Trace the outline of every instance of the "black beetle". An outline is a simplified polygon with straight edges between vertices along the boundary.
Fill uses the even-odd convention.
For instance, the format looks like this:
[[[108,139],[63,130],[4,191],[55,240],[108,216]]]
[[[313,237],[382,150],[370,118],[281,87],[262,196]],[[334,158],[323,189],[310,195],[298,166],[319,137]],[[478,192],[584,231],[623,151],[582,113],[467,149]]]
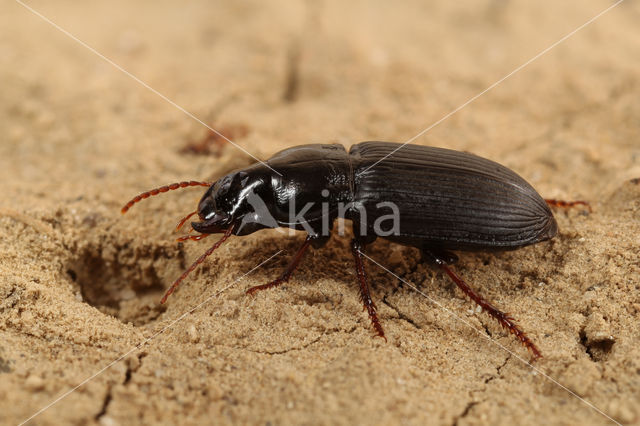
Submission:
[[[178,229],[196,212],[201,220],[190,224],[201,235],[185,236],[178,240],[198,240],[210,234],[223,233],[223,237],[210,248],[175,281],[162,299],[162,304],[188,274],[231,235],[246,235],[261,229],[282,227],[307,231],[307,238],[282,275],[272,282],[248,289],[248,293],[276,286],[288,280],[310,245],[316,248],[328,242],[335,218],[351,219],[354,236],[351,245],[356,265],[361,299],[379,336],[385,337],[376,313],[376,307],[370,296],[361,250],[378,237],[420,249],[425,259],[447,273],[462,291],[512,333],[538,358],[541,352],[508,315],[494,307],[471,288],[447,266],[458,260],[449,250],[488,251],[515,249],[553,238],[557,232],[557,224],[547,204],[566,206],[586,203],[582,201],[568,202],[543,199],[520,175],[497,163],[468,153],[439,148],[384,142],[364,142],[352,146],[348,152],[339,144],[315,144],[298,146],[281,151],[268,160],[228,174],[214,183],[191,181],[172,184],[140,194],[122,208],[123,213],[140,200],[159,193],[190,186],[209,186],[199,203],[198,209],[181,220]],[[384,221],[391,222],[391,227],[382,228]],[[304,207],[301,211],[291,205]]]

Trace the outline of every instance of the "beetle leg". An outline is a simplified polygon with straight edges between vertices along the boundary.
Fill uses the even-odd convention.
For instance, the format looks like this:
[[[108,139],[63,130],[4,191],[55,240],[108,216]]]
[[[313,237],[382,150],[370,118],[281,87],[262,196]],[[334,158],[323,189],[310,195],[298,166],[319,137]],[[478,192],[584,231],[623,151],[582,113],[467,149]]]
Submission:
[[[460,290],[491,316],[497,320],[501,326],[509,330],[510,333],[515,335],[522,344],[524,346],[531,351],[535,359],[542,356],[540,351],[528,337],[515,323],[513,318],[508,314],[501,311],[495,307],[474,290],[447,266],[449,264],[448,259],[454,258],[457,259],[454,255],[445,251],[440,252],[426,249],[423,250],[424,255],[438,266],[456,283]]]
[[[292,260],[283,273],[276,279],[268,283],[261,285],[256,286],[249,288],[246,292],[247,294],[252,295],[258,291],[273,288],[278,286],[285,282],[287,282],[292,274],[298,266],[303,256],[311,243],[315,238],[308,234],[303,244],[294,256]]]
[[[187,234],[176,239],[177,242],[183,242],[189,240],[195,241],[199,241],[212,234],[204,233],[200,233],[202,234],[195,235],[191,235]]]
[[[164,304],[169,296],[173,293],[180,283],[199,265],[221,245],[225,242],[228,237],[232,234],[235,225],[231,225],[225,232],[221,238],[211,247],[204,253],[186,270],[182,274],[171,286],[166,292],[160,302],[162,304]],[[210,234],[202,234],[206,236]]]
[[[592,212],[591,206],[588,202],[580,200],[574,201],[568,201],[553,199],[545,199],[545,202],[550,206],[564,208],[569,208],[580,205],[584,206],[590,212]]]
[[[377,308],[371,298],[365,269],[364,267],[363,256],[361,251],[363,247],[360,241],[354,238],[351,243],[352,252],[355,260],[357,276],[360,288],[360,298],[369,315],[372,325],[376,331],[378,336],[386,340],[383,329],[378,319],[376,310]]]

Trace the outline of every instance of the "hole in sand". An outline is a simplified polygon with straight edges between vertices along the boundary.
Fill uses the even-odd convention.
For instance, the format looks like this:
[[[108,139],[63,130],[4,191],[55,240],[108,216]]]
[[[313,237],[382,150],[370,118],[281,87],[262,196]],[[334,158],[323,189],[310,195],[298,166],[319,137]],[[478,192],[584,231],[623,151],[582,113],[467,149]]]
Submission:
[[[158,246],[130,241],[123,243],[105,238],[100,242],[92,241],[78,248],[66,266],[66,270],[70,278],[78,285],[82,300],[94,306],[102,312],[113,316],[126,323],[130,322],[138,327],[154,320],[167,309],[159,302],[166,289],[165,286],[171,283],[176,272],[184,268],[184,257],[180,246]]]
[[[586,334],[583,330],[580,334],[580,340],[581,344],[585,347],[586,352],[592,360],[598,362],[607,360],[613,348],[615,341],[616,340],[608,339],[595,340],[591,341],[587,338]]]

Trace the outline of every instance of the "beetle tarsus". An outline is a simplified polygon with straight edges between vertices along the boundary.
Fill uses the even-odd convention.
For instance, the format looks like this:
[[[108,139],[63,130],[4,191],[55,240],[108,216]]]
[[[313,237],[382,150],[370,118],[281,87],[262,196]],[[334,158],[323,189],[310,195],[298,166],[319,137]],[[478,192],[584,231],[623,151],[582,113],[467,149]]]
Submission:
[[[245,294],[253,295],[257,292],[263,290],[274,288],[288,281],[292,274],[298,266],[310,244],[311,244],[313,238],[309,234],[306,238],[303,244],[294,256],[292,260],[280,277],[270,282],[265,284],[252,287],[247,290]]]
[[[377,335],[387,341],[384,332],[377,315],[377,307],[371,298],[365,269],[364,267],[363,256],[361,252],[362,248],[362,244],[357,239],[353,239],[351,243],[352,251],[356,265],[356,269],[360,290],[360,299],[363,304],[364,308],[368,312],[372,325],[375,330]]]
[[[499,322],[502,327],[508,329],[511,334],[514,334],[517,339],[531,352],[535,359],[540,358],[542,355],[540,351],[536,346],[520,328],[515,323],[513,318],[508,314],[501,311],[492,305],[478,293],[474,290],[445,264],[441,264],[440,266],[467,296],[471,299],[485,311]]]
[[[569,208],[577,206],[584,206],[591,214],[592,210],[590,203],[586,201],[580,200],[573,201],[569,201],[554,199],[545,199],[545,201],[549,206],[563,208]]]
[[[424,250],[426,255],[431,259],[455,282],[462,292],[483,309],[487,313],[498,321],[502,327],[508,329],[510,333],[514,335],[532,354],[535,359],[540,358],[542,355],[540,351],[536,346],[520,328],[515,324],[514,319],[510,314],[501,311],[495,307],[474,290],[470,286],[448,267],[444,256],[429,250]]]

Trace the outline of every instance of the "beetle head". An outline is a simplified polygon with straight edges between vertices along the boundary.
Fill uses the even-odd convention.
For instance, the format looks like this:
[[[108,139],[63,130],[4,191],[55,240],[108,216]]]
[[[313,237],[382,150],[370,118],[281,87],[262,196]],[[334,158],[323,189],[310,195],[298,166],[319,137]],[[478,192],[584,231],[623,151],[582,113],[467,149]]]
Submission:
[[[264,181],[259,175],[246,171],[237,171],[223,177],[210,187],[200,200],[197,211],[200,221],[191,223],[194,230],[204,234],[221,233],[233,225],[235,235],[244,235],[266,227],[271,227],[269,223],[262,223],[262,218],[271,215],[260,207],[265,205],[260,194],[261,190],[264,186]]]

